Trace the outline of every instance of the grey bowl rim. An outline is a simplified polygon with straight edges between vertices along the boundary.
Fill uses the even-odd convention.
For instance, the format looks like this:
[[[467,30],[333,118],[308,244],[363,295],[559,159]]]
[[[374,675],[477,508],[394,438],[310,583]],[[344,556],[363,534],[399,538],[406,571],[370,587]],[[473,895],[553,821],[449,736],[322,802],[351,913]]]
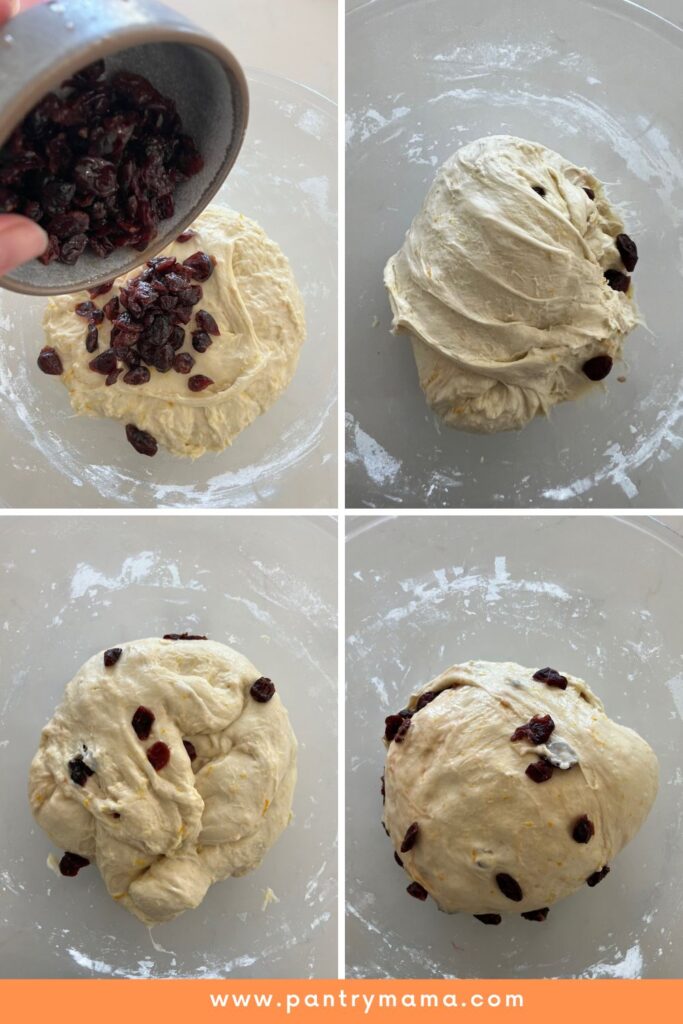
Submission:
[[[223,184],[235,163],[241,149],[249,120],[249,90],[243,67],[232,52],[215,37],[188,23],[187,27],[151,25],[120,27],[102,40],[75,47],[63,56],[58,58],[43,75],[33,78],[17,90],[15,103],[6,104],[0,112],[0,147],[7,140],[14,129],[41,99],[72,74],[96,60],[133,47],[153,43],[177,43],[205,50],[217,58],[237,87],[233,96],[234,128],[230,145],[210,184],[184,218],[169,221],[169,228],[159,233],[145,251],[130,250],[136,253],[112,274],[111,267],[92,279],[74,281],[68,288],[63,284],[56,286],[16,280],[10,272],[0,277],[0,287],[16,293],[37,296],[69,294],[94,288],[100,284],[129,273],[157,254],[177,237],[207,206]]]

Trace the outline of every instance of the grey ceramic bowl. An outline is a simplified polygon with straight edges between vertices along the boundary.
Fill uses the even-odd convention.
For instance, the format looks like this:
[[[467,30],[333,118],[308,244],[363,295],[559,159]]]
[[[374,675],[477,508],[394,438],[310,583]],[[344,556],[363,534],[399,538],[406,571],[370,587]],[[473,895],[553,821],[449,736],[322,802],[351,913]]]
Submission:
[[[240,149],[248,119],[248,89],[242,69],[232,54],[219,42],[174,11],[153,0],[60,0],[27,10],[5,26],[0,37],[0,146],[46,92],[57,89],[63,80],[92,61],[106,57],[107,71],[128,70],[146,76],[161,93],[174,99],[185,131],[193,137],[206,162],[202,171],[175,189],[175,216],[159,223],[159,233],[144,253],[127,247],[115,250],[108,258],[98,258],[86,252],[73,267],[55,261],[45,266],[35,259],[0,278],[0,286],[19,292],[36,295],[57,294],[88,288],[129,271],[151,257],[176,237],[210,201],[230,171]]]

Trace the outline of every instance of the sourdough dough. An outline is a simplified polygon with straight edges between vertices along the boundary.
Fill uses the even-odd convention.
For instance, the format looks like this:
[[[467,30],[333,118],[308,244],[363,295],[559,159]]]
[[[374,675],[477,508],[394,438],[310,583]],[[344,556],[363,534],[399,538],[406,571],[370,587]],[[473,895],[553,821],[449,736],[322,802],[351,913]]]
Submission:
[[[67,686],[63,701],[45,728],[30,770],[29,796],[35,818],[57,847],[96,862],[110,895],[148,925],[164,922],[201,903],[212,883],[233,876],[240,876],[256,868],[289,822],[296,775],[296,741],[278,692],[264,704],[254,699],[249,689],[260,674],[244,656],[221,643],[205,640],[168,640],[151,638],[125,643],[117,664],[106,668],[102,652],[89,659]],[[148,739],[139,739],[131,721],[139,705],[152,711],[155,717]],[[158,740],[170,747],[169,763],[158,771],[148,761],[147,752]],[[73,782],[68,762],[81,756],[91,771],[84,786]],[[193,762],[183,742],[188,740],[197,753]]]
[[[172,371],[163,374],[151,367],[151,381],[137,387],[124,383],[122,376],[108,387],[103,376],[89,369],[90,356],[84,346],[87,322],[73,312],[77,304],[90,298],[86,292],[50,298],[43,321],[47,344],[56,349],[65,368],[61,378],[69,392],[71,403],[76,413],[115,418],[147,432],[174,454],[194,457],[229,446],[241,431],[272,405],[292,379],[305,336],[304,305],[287,258],[255,222],[225,207],[209,206],[192,225],[196,235],[185,243],[175,242],[162,251],[181,261],[201,250],[217,260],[213,275],[202,284],[203,296],[195,308],[211,312],[221,330],[206,353],[198,354],[191,346],[192,323],[188,324],[182,352],[188,352],[197,360],[192,371],[210,377],[215,383],[197,394],[188,391],[188,376]],[[100,307],[120,291],[122,283],[140,272],[140,268],[115,281],[114,289],[95,301]],[[100,328],[100,337],[108,338],[111,325],[106,319]],[[107,347],[101,340],[99,352]]]
[[[546,908],[577,890],[606,866],[641,827],[656,797],[659,769],[654,752],[637,733],[610,720],[601,703],[583,681],[565,673],[566,690],[533,679],[536,671],[513,663],[471,662],[451,667],[412,696],[406,709],[414,712],[403,740],[387,742],[384,823],[408,876],[422,886],[443,911],[477,914],[523,913]],[[510,740],[516,729],[536,717],[550,714],[555,727],[546,744],[535,745],[528,739]],[[526,766],[546,757],[558,764],[548,780],[537,784],[525,774]],[[495,878],[501,874],[514,878],[524,898],[515,902],[503,894]],[[585,814],[596,830],[587,843],[574,840],[573,828]],[[408,852],[400,852],[409,828],[415,822],[419,829],[416,843]],[[438,695],[415,712],[421,694]]]
[[[581,367],[595,356],[620,357],[625,336],[639,321],[630,286],[628,293],[614,291],[603,277],[605,269],[625,270],[614,241],[624,226],[608,201],[601,183],[589,172],[541,145],[509,136],[491,136],[461,147],[440,169],[398,252],[390,258],[383,273],[393,312],[393,330],[410,332],[420,383],[430,406],[451,426],[478,432],[518,429],[559,402],[574,399],[593,386]]]

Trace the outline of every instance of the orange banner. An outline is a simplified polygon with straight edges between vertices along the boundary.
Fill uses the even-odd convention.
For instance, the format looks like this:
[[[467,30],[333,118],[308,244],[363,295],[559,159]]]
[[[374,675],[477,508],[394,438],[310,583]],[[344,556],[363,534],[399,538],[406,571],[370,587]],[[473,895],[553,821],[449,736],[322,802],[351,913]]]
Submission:
[[[200,980],[96,980],[0,980],[0,1002],[5,1020],[49,1020],[51,1024],[72,1024],[76,1021],[91,1020],[97,1024],[121,1024],[124,1015],[137,1024],[199,1024],[230,1020],[242,1022],[280,1020],[307,1021],[312,1019],[331,1022],[361,1020],[399,1024],[406,1022],[469,1020],[479,1022],[511,1020],[536,1024],[587,1024],[617,1020],[622,1024],[644,1024],[653,1019],[668,1020],[683,1003],[683,980],[555,980],[551,981],[505,980],[402,981]]]

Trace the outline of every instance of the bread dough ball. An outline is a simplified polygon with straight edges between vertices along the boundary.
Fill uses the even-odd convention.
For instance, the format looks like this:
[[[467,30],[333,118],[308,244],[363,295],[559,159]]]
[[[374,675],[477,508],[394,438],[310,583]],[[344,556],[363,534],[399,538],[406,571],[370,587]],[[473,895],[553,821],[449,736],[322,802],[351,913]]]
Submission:
[[[189,375],[171,370],[163,373],[150,366],[150,381],[136,386],[125,382],[122,372],[114,384],[106,384],[106,377],[88,367],[94,356],[85,349],[87,321],[75,313],[76,305],[91,298],[87,292],[59,296],[49,299],[44,318],[45,341],[58,352],[64,370],[61,379],[67,388],[73,408],[79,414],[114,418],[149,433],[174,455],[196,457],[228,446],[250,423],[271,406],[292,379],[305,336],[304,305],[290,266],[280,249],[253,220],[222,206],[209,206],[192,225],[195,235],[186,242],[175,241],[162,252],[181,262],[200,250],[216,260],[212,276],[200,283],[204,294],[192,311],[193,318],[185,327],[185,342],[178,351],[190,354],[196,360],[190,375],[202,374],[214,382],[204,390],[195,393],[188,388]],[[213,316],[220,332],[206,351],[199,354],[192,346],[191,331],[198,329],[193,316],[202,308]],[[142,267],[115,281],[113,290],[93,300],[100,309],[131,279],[138,275]],[[108,348],[112,324],[106,318],[99,328],[99,354]]]
[[[34,817],[55,844],[70,854],[97,864],[110,896],[148,925],[166,922],[201,903],[212,883],[254,870],[289,822],[296,776],[296,742],[285,708],[269,681],[260,679],[259,672],[242,654],[220,643],[203,639],[147,639],[120,644],[113,652],[101,652],[89,659],[67,686],[63,701],[45,728],[30,769],[29,796]]]
[[[533,919],[544,919],[547,908],[586,884],[593,885],[603,877],[614,858],[641,827],[656,797],[659,769],[654,752],[636,732],[609,719],[598,699],[581,679],[549,669],[535,670],[512,663],[473,661],[451,667],[411,697],[403,718],[387,718],[384,824],[411,882],[408,891],[422,899],[430,895],[443,911],[495,916],[508,912],[531,914]]]
[[[410,332],[421,386],[431,407],[451,426],[480,433],[518,429],[559,402],[577,398],[605,376],[622,351],[623,340],[639,320],[627,271],[634,260],[627,255],[625,265],[616,242],[625,228],[606,197],[602,184],[589,172],[542,145],[509,136],[491,136],[461,147],[440,169],[398,252],[387,261],[384,277],[393,312],[393,330]],[[609,270],[612,283],[629,291],[613,290],[604,273]]]

